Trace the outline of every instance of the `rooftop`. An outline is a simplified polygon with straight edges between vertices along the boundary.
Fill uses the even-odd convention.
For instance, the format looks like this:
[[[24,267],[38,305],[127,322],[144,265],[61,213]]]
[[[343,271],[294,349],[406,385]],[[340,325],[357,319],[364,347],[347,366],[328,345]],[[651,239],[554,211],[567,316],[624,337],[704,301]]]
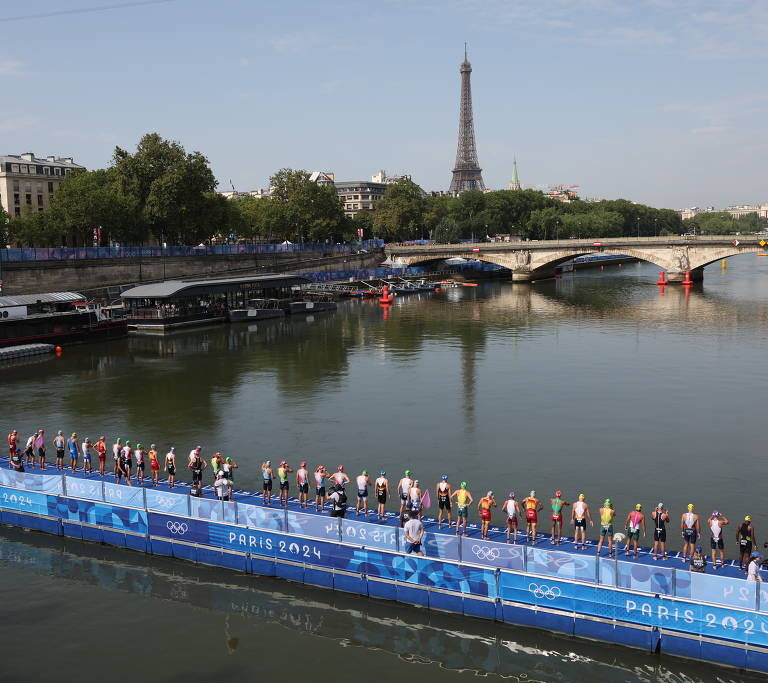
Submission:
[[[71,168],[86,168],[74,162],[72,157],[57,157],[52,155],[44,158],[37,157],[31,152],[18,155],[9,154],[0,156],[0,163],[17,163],[52,164],[59,165]]]
[[[157,283],[136,286],[123,292],[120,296],[125,299],[163,299],[181,296],[191,296],[221,293],[238,290],[244,285],[254,284],[263,286],[282,287],[302,284],[308,282],[307,278],[290,274],[267,274],[269,275],[248,276],[191,280],[169,280]]]
[[[65,303],[79,301],[84,301],[85,297],[81,294],[76,292],[47,292],[49,293],[23,294],[8,296],[0,296],[0,307],[5,307],[27,305],[31,305],[39,303]]]

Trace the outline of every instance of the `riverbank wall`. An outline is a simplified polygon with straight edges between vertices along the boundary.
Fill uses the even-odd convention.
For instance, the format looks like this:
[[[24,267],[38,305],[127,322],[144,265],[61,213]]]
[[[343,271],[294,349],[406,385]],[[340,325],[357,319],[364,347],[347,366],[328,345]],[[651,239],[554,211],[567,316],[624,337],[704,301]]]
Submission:
[[[82,291],[188,277],[202,278],[216,276],[305,271],[319,272],[368,268],[378,266],[384,258],[381,248],[361,253],[329,254],[321,250],[315,251],[212,255],[189,256],[104,258],[97,259],[54,260],[7,262],[2,263],[2,292],[7,295],[53,291]]]
[[[753,671],[768,672],[768,593],[763,584],[738,577],[691,573],[685,567],[638,562],[522,544],[513,545],[480,539],[477,535],[461,536],[429,527],[423,543],[424,557],[403,554],[404,538],[394,519],[384,522],[332,518],[299,508],[293,500],[287,508],[263,506],[258,495],[238,489],[232,501],[190,497],[185,486],[175,489],[118,486],[97,476],[21,473],[0,469],[0,523],[228,569],[245,574],[279,577],[304,584],[473,617],[549,630],[573,636],[690,658]]]

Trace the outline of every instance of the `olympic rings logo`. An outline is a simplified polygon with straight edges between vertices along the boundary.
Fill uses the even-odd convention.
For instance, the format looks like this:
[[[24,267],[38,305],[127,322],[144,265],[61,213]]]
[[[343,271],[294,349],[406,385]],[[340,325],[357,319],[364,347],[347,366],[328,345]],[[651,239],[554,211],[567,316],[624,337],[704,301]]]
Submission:
[[[173,521],[167,521],[166,526],[171,533],[181,535],[185,534],[188,530],[188,526],[186,523]]]
[[[484,546],[473,545],[471,549],[478,559],[491,561],[499,559],[501,555],[500,551],[497,549]]]
[[[551,587],[544,585],[538,585],[532,582],[527,589],[534,594],[534,596],[540,599],[545,598],[549,600],[553,600],[561,596],[561,590],[558,586]]]

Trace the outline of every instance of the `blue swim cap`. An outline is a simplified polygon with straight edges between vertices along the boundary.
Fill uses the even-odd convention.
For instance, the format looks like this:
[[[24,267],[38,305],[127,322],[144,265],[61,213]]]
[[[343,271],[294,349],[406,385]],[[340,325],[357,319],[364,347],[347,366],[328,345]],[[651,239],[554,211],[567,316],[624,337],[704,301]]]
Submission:
[[[386,473],[383,469],[382,471],[381,469],[380,474],[382,476],[386,475]]]
[[[444,474],[440,476],[442,480],[447,480],[448,478],[449,477],[445,474]]]

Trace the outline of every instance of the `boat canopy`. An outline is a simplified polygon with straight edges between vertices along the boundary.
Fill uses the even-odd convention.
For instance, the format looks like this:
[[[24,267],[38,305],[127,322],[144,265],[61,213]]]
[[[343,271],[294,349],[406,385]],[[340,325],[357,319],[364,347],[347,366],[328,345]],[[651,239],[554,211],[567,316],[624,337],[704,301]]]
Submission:
[[[0,308],[7,307],[30,305],[50,303],[67,303],[79,301],[84,301],[85,297],[81,294],[76,292],[47,292],[49,293],[23,294],[8,296],[0,296]]]
[[[186,297],[206,296],[213,294],[220,294],[244,290],[282,288],[286,288],[307,283],[309,279],[301,276],[289,274],[270,274],[272,275],[246,276],[231,278],[219,278],[192,280],[169,280],[157,283],[136,286],[121,293],[122,299],[143,299],[156,300]]]

